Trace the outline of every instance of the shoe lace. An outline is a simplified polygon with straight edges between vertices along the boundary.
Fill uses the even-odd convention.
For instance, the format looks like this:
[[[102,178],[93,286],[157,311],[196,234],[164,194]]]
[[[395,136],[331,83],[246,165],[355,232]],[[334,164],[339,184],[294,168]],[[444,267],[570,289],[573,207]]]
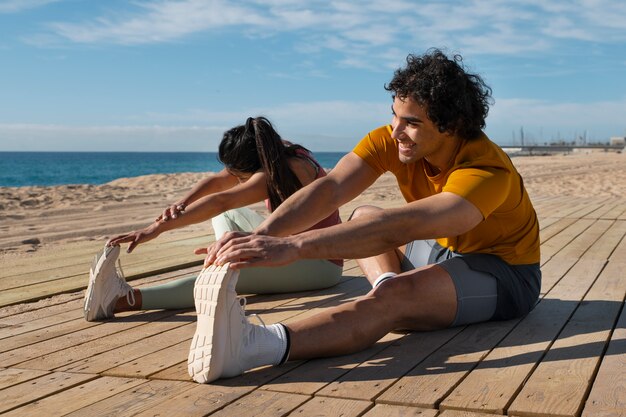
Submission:
[[[131,286],[126,282],[120,259],[117,259],[117,273],[120,280],[120,284],[126,292],[126,297],[128,305],[134,306],[136,302],[134,292]]]
[[[244,325],[247,321],[249,324],[249,319],[254,317],[255,318],[260,322],[263,327],[267,327],[267,326],[261,317],[261,316],[255,313],[251,314],[247,316],[245,315],[245,311],[247,304],[247,298],[242,296],[237,297],[237,298],[241,307],[242,315],[242,320],[244,323]]]

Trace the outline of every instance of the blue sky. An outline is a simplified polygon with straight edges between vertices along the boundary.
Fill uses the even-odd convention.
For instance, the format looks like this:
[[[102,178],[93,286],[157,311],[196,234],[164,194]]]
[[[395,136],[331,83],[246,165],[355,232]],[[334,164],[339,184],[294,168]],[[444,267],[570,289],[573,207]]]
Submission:
[[[176,1],[0,0],[0,150],[91,151],[215,151],[223,131],[254,115],[269,116],[283,136],[317,151],[347,151],[371,129],[390,121],[390,95],[382,88],[409,53],[421,53],[433,46],[462,55],[469,69],[482,75],[493,90],[494,102],[487,121],[487,134],[497,143],[519,142],[522,126],[527,140],[539,143],[585,135],[588,142],[626,135],[626,2],[615,0],[506,0],[424,1],[384,0],[337,1],[299,0],[182,0]]]

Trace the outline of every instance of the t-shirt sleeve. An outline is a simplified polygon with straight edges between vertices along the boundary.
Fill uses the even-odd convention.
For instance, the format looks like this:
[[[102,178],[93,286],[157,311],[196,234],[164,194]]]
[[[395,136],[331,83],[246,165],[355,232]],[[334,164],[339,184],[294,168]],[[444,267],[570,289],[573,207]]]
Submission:
[[[387,127],[381,127],[369,133],[357,144],[353,150],[353,152],[361,158],[376,171],[379,176],[390,170],[390,164],[393,162],[389,160],[389,155],[395,155],[395,152],[389,148],[390,145],[388,140],[386,140],[386,136]]]
[[[481,212],[485,219],[500,206],[505,200],[510,190],[511,173],[507,169],[489,168],[459,168],[451,173],[442,189],[442,192],[451,192],[460,196],[466,199],[476,206]]]

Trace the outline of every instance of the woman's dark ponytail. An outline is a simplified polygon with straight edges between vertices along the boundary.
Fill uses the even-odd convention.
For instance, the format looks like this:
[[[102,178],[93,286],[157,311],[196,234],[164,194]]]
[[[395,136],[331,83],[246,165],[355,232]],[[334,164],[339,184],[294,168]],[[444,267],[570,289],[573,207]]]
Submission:
[[[248,118],[245,125],[236,127],[226,132],[219,148],[219,159],[227,168],[238,172],[253,173],[262,168],[266,173],[267,179],[267,188],[271,211],[275,210],[286,199],[302,187],[302,184],[290,168],[288,161],[290,157],[297,157],[297,150],[301,149],[308,152],[305,148],[299,145],[291,145],[285,146],[281,137],[275,130],[269,120],[263,117]],[[256,148],[256,152],[250,151]]]

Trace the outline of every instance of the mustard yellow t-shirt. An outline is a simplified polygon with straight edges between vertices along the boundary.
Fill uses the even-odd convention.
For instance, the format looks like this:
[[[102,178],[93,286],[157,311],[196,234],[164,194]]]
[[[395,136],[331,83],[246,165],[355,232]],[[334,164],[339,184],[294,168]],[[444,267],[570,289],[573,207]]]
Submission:
[[[394,174],[405,200],[410,202],[442,192],[451,192],[468,200],[480,210],[484,220],[471,230],[458,236],[441,237],[436,240],[442,246],[459,253],[483,253],[496,255],[511,265],[532,264],[540,261],[539,238],[539,227],[536,214],[525,188],[521,177],[506,154],[485,136],[472,140],[462,141],[450,169],[433,176],[429,175],[423,159],[407,165],[399,161],[397,142],[391,138],[391,126],[383,126],[372,131],[359,142],[353,151],[381,175],[388,171]]]

